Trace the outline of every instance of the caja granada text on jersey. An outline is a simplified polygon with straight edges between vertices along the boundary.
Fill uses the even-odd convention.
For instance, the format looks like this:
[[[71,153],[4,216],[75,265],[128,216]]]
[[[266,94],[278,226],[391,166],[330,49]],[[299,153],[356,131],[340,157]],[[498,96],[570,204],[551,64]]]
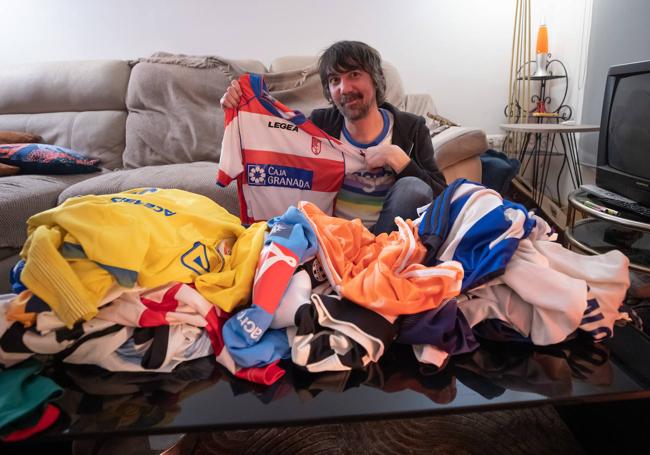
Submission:
[[[248,184],[256,186],[264,186],[285,187],[311,190],[313,183],[313,171],[309,170],[292,167],[266,164],[247,164]]]

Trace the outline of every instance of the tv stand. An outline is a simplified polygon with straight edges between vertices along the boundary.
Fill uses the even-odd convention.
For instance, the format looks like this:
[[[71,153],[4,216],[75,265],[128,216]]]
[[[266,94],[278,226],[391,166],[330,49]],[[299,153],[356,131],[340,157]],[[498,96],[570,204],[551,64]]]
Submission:
[[[609,209],[607,204],[601,198],[582,189],[578,189],[569,194],[569,204],[567,216],[567,228],[565,232],[566,245],[591,254],[600,254],[617,248],[630,259],[630,268],[650,274],[650,220],[621,211]],[[581,219],[576,220],[577,213],[581,214]],[[606,211],[599,207],[607,207]]]

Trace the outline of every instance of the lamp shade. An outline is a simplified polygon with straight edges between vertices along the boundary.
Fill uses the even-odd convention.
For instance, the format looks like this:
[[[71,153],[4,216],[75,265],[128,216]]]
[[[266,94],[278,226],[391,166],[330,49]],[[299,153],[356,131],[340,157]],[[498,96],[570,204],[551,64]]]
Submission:
[[[542,24],[539,28],[537,37],[536,48],[536,55],[541,53],[545,54],[548,53],[548,31],[546,25]]]

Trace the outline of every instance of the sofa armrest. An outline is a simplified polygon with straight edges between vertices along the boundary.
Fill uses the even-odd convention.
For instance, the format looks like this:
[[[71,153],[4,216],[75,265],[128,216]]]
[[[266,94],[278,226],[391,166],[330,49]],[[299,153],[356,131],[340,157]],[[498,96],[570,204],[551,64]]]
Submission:
[[[435,159],[438,167],[442,172],[447,182],[450,183],[457,178],[466,178],[473,181],[481,182],[481,165],[479,156],[489,148],[485,132],[479,129],[470,127],[450,127],[432,138]]]

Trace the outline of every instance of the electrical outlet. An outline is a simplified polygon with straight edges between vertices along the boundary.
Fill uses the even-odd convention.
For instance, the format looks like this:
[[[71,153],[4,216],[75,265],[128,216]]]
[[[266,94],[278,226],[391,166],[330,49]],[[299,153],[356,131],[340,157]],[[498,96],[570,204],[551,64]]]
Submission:
[[[505,139],[505,135],[501,134],[497,134],[493,135],[487,135],[487,140],[489,148],[500,151],[503,150],[503,144]]]

